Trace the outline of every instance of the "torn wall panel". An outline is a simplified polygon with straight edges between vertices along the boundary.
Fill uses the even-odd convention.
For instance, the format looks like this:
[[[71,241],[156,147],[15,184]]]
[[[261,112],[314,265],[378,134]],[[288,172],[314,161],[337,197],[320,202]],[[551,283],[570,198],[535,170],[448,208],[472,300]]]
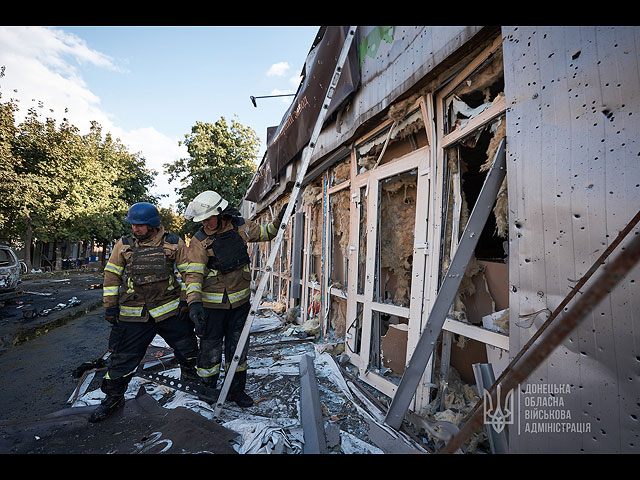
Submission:
[[[330,284],[341,287],[346,286],[346,264],[349,252],[349,234],[350,212],[350,193],[348,189],[344,189],[330,196],[331,216],[331,259]]]
[[[379,258],[380,284],[378,285],[379,301],[384,302],[391,302],[397,305],[409,306],[410,295],[414,237],[417,176],[417,172],[413,171],[385,179],[380,182],[380,217],[378,234],[380,249]]]

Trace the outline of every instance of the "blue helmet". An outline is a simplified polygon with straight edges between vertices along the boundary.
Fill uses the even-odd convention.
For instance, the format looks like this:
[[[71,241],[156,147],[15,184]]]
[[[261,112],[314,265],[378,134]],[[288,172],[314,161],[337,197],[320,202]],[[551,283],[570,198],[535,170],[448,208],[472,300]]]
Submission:
[[[152,204],[144,202],[140,202],[131,206],[125,219],[128,223],[135,224],[144,224],[156,227],[160,226],[160,218],[158,209]]]

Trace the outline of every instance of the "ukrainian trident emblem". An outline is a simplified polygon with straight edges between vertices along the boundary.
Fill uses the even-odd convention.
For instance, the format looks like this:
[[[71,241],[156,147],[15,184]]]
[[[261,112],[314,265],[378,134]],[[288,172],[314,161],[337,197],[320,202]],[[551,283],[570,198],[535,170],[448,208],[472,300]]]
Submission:
[[[501,386],[497,385],[496,404],[495,410],[493,407],[493,399],[487,390],[484,390],[483,398],[484,418],[484,423],[492,426],[497,433],[501,433],[504,429],[506,425],[510,425],[514,423],[513,414],[513,390],[510,390],[505,397],[503,408],[500,403],[501,393]]]

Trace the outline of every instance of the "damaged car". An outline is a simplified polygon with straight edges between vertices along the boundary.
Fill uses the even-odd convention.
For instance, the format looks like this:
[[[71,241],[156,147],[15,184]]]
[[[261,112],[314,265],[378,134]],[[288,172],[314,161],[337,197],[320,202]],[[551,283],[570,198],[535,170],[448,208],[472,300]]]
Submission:
[[[11,291],[15,289],[20,281],[20,263],[16,254],[8,246],[0,245],[0,292]]]

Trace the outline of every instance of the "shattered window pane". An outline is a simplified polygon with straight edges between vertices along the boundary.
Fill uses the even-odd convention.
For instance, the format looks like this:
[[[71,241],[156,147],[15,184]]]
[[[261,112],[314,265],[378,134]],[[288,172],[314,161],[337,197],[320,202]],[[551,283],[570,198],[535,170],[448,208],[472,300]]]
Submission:
[[[495,101],[504,96],[504,77],[502,68],[502,53],[499,51],[493,55],[447,97],[445,101],[446,133],[450,133],[454,131],[465,127],[467,123],[490,107]]]

